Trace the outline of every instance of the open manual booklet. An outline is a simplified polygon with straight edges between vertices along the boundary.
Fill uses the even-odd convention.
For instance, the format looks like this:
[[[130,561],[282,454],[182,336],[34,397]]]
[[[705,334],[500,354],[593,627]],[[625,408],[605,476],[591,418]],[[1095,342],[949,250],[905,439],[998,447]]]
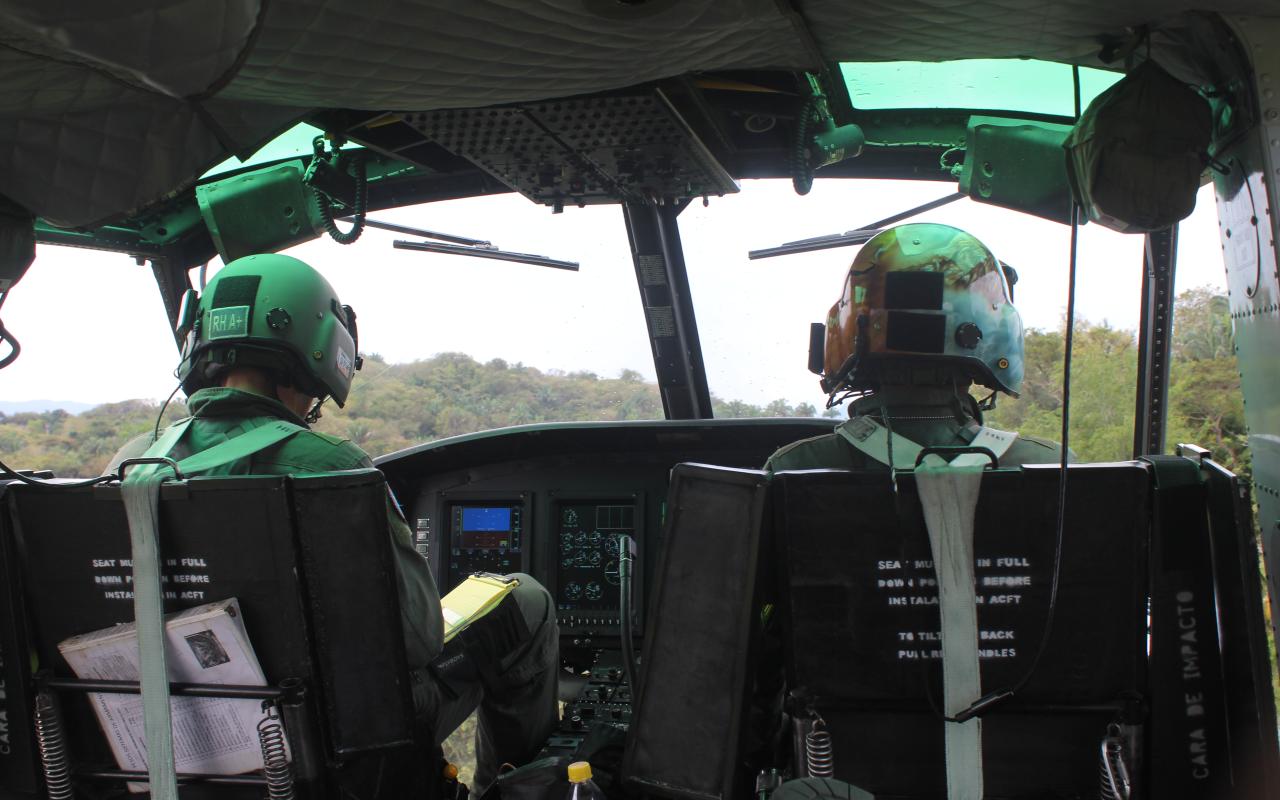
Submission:
[[[171,682],[265,686],[265,678],[245,630],[236,598],[206,604],[166,617],[168,674]],[[263,762],[256,728],[263,715],[261,700],[187,697],[172,697],[171,702],[176,770],[181,773],[237,774],[263,768]],[[133,622],[65,639],[58,648],[76,675],[81,679],[139,680],[137,635]],[[121,770],[147,770],[143,707],[140,695],[97,693],[88,696]],[[146,783],[131,783],[131,791],[145,791]]]
[[[246,632],[237,600],[230,598],[166,616],[168,675],[170,682],[266,686],[266,680]],[[178,773],[239,774],[264,767],[256,728],[263,716],[260,700],[172,696],[171,701],[175,760]],[[106,680],[139,680],[139,658],[135,623],[128,623],[72,637],[61,642],[58,648],[78,678]],[[121,770],[147,770],[144,718],[141,696],[134,694],[95,693],[88,696]],[[441,600],[446,642],[494,608],[518,585],[518,580],[483,573],[471,576]],[[146,791],[146,783],[130,783],[131,791]]]

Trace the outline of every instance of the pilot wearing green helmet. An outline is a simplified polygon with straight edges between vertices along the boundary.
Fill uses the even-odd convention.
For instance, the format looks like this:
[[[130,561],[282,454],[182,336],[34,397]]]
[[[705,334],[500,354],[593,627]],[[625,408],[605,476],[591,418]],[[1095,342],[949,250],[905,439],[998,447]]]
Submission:
[[[187,331],[178,372],[192,420],[170,455],[177,461],[266,424],[283,420],[297,427],[287,438],[203,474],[291,475],[373,467],[370,457],[350,441],[309,429],[327,397],[344,406],[354,375],[361,367],[354,310],[341,304],[327,280],[304,262],[286,255],[270,254],[238,258],[216,274],[200,296],[190,295],[179,328]],[[485,787],[503,762],[522,763],[532,757],[557,722],[558,634],[552,601],[545,589],[527,575],[518,575],[521,584],[512,593],[527,628],[516,640],[499,643],[510,651],[491,653],[493,664],[477,664],[473,674],[461,677],[430,668],[444,648],[440,597],[427,561],[414,548],[410,529],[393,498],[387,494],[387,529],[392,541],[403,628],[415,707],[439,743],[479,705],[476,784]],[[150,433],[122,448],[109,469],[146,451],[153,441]]]
[[[850,267],[841,296],[829,311],[821,337],[811,344],[810,369],[822,375],[821,386],[829,397],[829,408],[851,397],[849,419],[832,434],[807,439],[780,448],[765,464],[768,471],[821,468],[864,469],[880,464],[910,469],[924,447],[979,447],[993,452],[1001,466],[1035,463],[1059,463],[1061,448],[1053,442],[983,427],[982,412],[1001,393],[1017,398],[1023,378],[1023,327],[1013,303],[1009,271],[976,236],[944,224],[916,223],[885,229],[862,246]],[[979,403],[969,391],[975,385],[991,390],[987,400]]]

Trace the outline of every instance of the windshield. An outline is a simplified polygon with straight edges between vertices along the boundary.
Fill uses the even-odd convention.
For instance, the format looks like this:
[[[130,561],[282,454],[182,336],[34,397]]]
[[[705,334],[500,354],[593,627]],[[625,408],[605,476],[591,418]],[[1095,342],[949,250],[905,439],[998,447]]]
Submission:
[[[360,344],[368,359],[345,410],[328,408],[321,428],[353,439],[376,455],[442,437],[506,425],[552,421],[662,418],[662,409],[621,211],[615,206],[571,208],[558,215],[513,195],[439,203],[378,213],[377,219],[491,240],[503,248],[581,262],[579,272],[392,249],[392,241],[405,235],[370,229],[348,248],[322,238],[288,251],[320,269],[359,315]],[[708,378],[718,416],[822,413],[825,399],[807,365],[808,323],[821,320],[840,290],[854,247],[755,261],[747,260],[747,250],[851,229],[953,191],[949,183],[819,180],[808,197],[796,197],[788,181],[748,181],[738,195],[693,204],[679,217]],[[144,398],[122,430],[138,433],[152,423],[160,402],[174,389],[177,357],[150,270],[121,255],[41,245],[37,261],[4,307],[5,323],[24,344],[22,356],[4,374],[5,432],[24,431],[4,452],[35,448],[88,447],[103,463],[115,447],[101,438],[119,426],[91,415],[58,420],[13,416],[64,407],[73,414],[102,403]],[[1089,224],[1081,230],[1078,319],[1122,332],[1121,374],[1095,378],[1128,394],[1097,400],[1115,420],[1105,457],[1125,457],[1120,443],[1131,439],[1135,366],[1131,342],[1137,323],[1142,236],[1122,236]],[[957,225],[974,233],[1020,273],[1015,299],[1028,328],[1050,336],[1060,329],[1065,300],[1067,227],[964,200],[919,218]],[[1223,271],[1211,195],[1206,188],[1194,216],[1182,225],[1178,291],[1203,284],[1222,295]],[[112,309],[110,336],[88,336],[81,321],[99,319],[103,308]],[[1053,426],[1053,409],[1023,401],[1047,433]],[[1038,347],[1060,353],[1061,341],[1045,339]],[[79,457],[69,450],[61,474]],[[34,455],[23,463],[57,464]],[[1045,379],[1060,382],[1060,368]]]

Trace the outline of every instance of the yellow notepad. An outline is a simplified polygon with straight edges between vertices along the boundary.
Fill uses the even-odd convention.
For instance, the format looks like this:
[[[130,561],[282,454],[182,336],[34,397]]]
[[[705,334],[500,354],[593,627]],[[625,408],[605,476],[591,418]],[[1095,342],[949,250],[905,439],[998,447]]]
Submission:
[[[444,641],[448,642],[461,631],[496,607],[501,600],[519,585],[518,579],[483,573],[470,576],[440,600],[444,622]]]

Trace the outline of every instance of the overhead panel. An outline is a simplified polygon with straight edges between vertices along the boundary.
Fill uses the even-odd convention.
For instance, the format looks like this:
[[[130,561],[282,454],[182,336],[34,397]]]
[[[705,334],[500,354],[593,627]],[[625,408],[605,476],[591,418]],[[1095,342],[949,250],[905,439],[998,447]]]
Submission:
[[[485,109],[449,109],[403,114],[403,121],[439,146],[472,162],[529,199],[552,207],[736,193],[737,184],[659,91],[647,93],[590,97]]]

